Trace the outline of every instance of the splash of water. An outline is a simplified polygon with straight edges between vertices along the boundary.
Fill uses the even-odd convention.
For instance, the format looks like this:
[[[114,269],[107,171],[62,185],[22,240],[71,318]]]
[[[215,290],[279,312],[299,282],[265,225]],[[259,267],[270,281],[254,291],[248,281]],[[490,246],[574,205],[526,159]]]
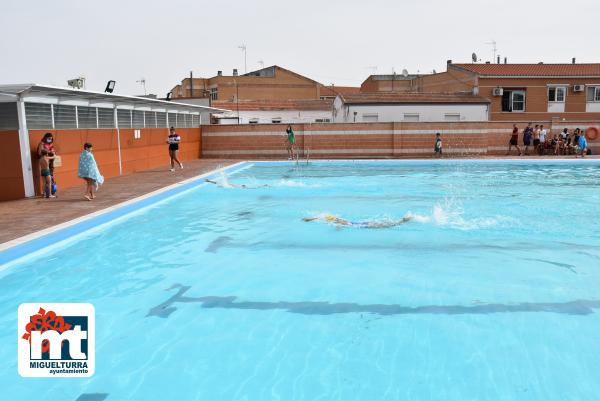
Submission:
[[[216,177],[215,181],[219,187],[226,188],[234,188],[234,187],[229,181],[227,175],[224,171],[220,171],[218,177]]]
[[[426,224],[434,224],[438,226],[444,226],[464,230],[472,230],[483,229],[495,226],[512,221],[511,217],[496,215],[498,216],[475,218],[469,219],[464,217],[464,211],[463,206],[451,199],[445,199],[444,202],[435,204],[430,215],[423,215],[410,212],[404,216],[411,218],[413,221]]]

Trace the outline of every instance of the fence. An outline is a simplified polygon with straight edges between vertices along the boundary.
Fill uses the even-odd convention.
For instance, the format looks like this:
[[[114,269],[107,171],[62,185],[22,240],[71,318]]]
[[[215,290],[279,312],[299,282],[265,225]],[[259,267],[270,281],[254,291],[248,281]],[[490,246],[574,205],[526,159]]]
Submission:
[[[505,154],[513,127],[513,122],[444,122],[436,123],[398,122],[396,123],[314,124],[292,124],[297,139],[296,149],[300,157],[321,158],[372,158],[425,157],[432,156],[436,132],[441,133],[444,146],[444,154],[454,156],[476,156]],[[286,156],[285,131],[287,124],[253,124],[247,125],[203,126],[202,157],[215,158],[233,158],[246,159],[279,158]],[[598,122],[584,121],[571,121],[564,123],[554,122],[534,122],[534,124],[544,124],[551,136],[566,127],[570,129],[597,126]],[[592,149],[600,147],[600,140],[590,141]],[[521,131],[525,126],[523,122],[517,122]],[[522,134],[518,143],[522,146]]]

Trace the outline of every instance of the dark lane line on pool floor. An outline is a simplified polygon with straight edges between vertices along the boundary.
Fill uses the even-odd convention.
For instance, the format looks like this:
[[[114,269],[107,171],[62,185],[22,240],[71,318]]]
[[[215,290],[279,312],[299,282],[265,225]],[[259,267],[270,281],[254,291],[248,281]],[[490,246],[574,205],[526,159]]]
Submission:
[[[202,308],[214,308],[248,310],[281,310],[291,313],[311,315],[326,315],[344,313],[370,313],[387,316],[409,314],[444,314],[449,315],[472,314],[513,313],[522,312],[544,312],[574,315],[588,315],[594,313],[594,309],[600,309],[600,300],[578,300],[566,302],[562,302],[503,304],[480,304],[471,306],[455,305],[430,305],[410,307],[394,304],[374,304],[336,303],[309,301],[301,302],[290,302],[282,301],[274,302],[252,301],[242,301],[236,302],[237,296],[215,296],[193,297],[185,296],[185,293],[192,287],[174,283],[168,290],[178,289],[177,293],[164,302],[150,309],[146,317],[153,316],[165,318],[178,309],[174,304],[181,303],[200,303]]]

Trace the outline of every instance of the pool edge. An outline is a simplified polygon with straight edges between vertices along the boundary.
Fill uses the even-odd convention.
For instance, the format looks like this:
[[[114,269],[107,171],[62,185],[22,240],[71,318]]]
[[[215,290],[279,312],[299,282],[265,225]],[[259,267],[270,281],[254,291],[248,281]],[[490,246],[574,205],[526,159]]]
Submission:
[[[7,265],[38,251],[100,226],[104,225],[172,197],[192,189],[196,187],[200,180],[221,172],[233,173],[253,163],[245,161],[235,163],[194,176],[111,206],[41,230],[36,231],[0,244],[0,271],[6,269]]]

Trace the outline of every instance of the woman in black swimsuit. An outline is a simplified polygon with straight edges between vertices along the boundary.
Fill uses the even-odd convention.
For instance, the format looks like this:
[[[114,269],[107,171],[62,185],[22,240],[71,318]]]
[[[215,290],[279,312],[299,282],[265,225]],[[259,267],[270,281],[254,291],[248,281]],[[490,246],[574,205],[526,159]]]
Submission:
[[[180,136],[175,133],[175,128],[171,126],[169,135],[167,141],[166,141],[169,145],[169,149],[170,163],[171,167],[170,171],[174,171],[174,163],[177,162],[180,168],[183,169],[183,165],[178,158],[179,144],[181,140]]]

